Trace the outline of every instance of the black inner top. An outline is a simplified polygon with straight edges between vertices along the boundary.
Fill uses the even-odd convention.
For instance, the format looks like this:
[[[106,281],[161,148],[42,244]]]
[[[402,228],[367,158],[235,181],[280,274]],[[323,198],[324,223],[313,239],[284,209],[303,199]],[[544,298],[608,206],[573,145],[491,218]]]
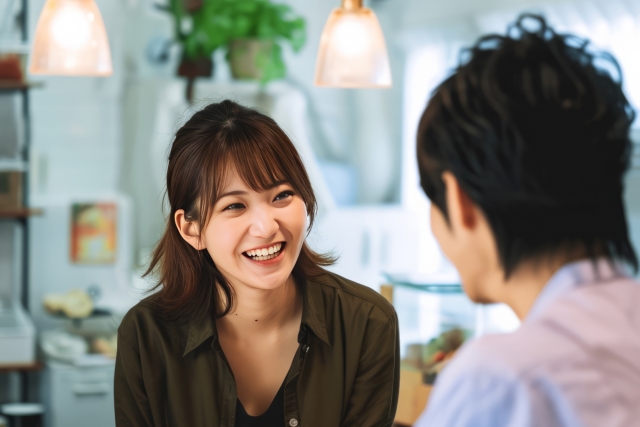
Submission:
[[[266,412],[258,416],[252,416],[247,413],[240,400],[238,399],[236,404],[235,427],[283,427],[284,423],[284,381]]]

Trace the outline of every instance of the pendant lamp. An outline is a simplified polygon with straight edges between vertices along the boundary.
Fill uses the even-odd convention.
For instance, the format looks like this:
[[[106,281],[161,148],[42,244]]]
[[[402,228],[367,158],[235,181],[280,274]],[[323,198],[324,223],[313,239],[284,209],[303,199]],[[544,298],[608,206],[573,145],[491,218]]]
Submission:
[[[112,66],[111,55],[106,30],[99,9],[93,0],[47,0],[40,15],[36,30],[29,71],[34,74],[60,75],[71,76],[108,76],[112,74]]]
[[[316,64],[315,85],[320,86],[346,88],[387,88],[392,86],[392,79],[385,39],[375,13],[370,9],[362,6],[362,0],[343,0],[341,7],[333,10],[327,21],[322,35]]]

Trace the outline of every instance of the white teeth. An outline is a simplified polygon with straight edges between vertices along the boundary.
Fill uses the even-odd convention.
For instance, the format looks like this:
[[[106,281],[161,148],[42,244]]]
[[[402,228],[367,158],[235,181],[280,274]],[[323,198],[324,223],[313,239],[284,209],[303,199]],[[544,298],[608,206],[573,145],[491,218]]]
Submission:
[[[245,253],[251,257],[255,260],[259,261],[263,261],[271,259],[276,257],[282,248],[282,243],[278,243],[268,248],[264,248],[246,251]]]

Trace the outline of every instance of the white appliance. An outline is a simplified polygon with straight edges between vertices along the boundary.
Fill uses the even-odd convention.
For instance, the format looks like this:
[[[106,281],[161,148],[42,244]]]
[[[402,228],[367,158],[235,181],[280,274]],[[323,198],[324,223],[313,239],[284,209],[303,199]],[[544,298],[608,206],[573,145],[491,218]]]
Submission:
[[[33,323],[19,303],[15,303],[7,304],[6,302],[0,305],[0,365],[25,365],[32,364],[35,360],[35,328]]]
[[[22,307],[20,301],[21,266],[19,262],[22,241],[21,228],[13,222],[0,222],[0,270],[4,274],[0,274],[0,365],[25,365],[32,364],[35,360],[35,329],[33,323]]]
[[[98,427],[115,427],[113,389],[115,363],[99,366],[76,366],[67,364],[48,362],[43,374],[42,401],[46,405],[45,422],[47,427],[81,427],[85,426]]]

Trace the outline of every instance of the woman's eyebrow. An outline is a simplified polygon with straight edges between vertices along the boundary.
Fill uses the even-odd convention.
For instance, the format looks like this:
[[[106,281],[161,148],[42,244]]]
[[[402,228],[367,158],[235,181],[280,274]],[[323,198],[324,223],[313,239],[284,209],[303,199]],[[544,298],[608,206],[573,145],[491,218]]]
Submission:
[[[281,181],[277,181],[271,184],[267,189],[268,190],[278,187],[282,185],[290,185],[290,183],[288,181],[284,180],[279,180]]]
[[[219,196],[218,199],[219,200],[223,198],[228,196],[232,196],[247,195],[248,193],[247,191],[239,190],[233,190],[224,193]],[[288,181],[284,180],[282,180],[274,182],[267,187],[266,190],[270,190],[278,187],[285,184],[290,185]]]
[[[224,193],[218,197],[218,200],[222,199],[222,198],[230,196],[247,195],[248,193],[248,192],[240,190],[233,190],[235,191],[231,191]]]

